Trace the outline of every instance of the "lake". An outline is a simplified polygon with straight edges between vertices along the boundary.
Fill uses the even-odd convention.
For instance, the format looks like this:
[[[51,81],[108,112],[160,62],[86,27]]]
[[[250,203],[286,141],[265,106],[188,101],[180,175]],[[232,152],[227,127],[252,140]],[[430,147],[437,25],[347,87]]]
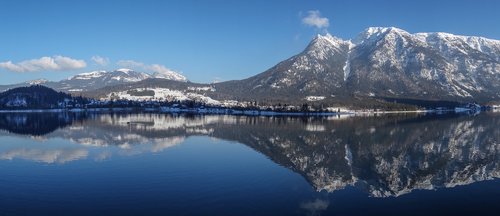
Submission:
[[[176,115],[152,113],[135,114],[131,113],[99,114],[98,113],[0,113],[0,215],[497,215],[500,210],[500,113],[487,112],[475,115],[440,114],[400,114],[369,116],[292,117],[205,115]]]

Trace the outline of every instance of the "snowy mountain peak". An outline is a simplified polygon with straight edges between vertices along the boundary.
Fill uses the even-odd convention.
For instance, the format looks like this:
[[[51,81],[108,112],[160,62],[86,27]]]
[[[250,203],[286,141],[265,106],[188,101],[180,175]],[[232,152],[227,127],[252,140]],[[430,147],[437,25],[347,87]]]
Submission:
[[[370,27],[365,30],[368,34],[377,34],[391,32],[402,32],[406,33],[406,31],[402,29],[395,27]]]
[[[476,101],[481,102],[500,101],[500,47],[498,41],[477,37],[466,37],[443,33],[411,33],[395,27],[371,27],[360,33],[354,42],[337,38],[329,34],[315,36],[304,51],[282,62],[260,74],[233,85],[232,91],[239,91],[238,97],[251,99],[257,95],[261,98],[269,98],[280,101],[283,95],[291,98],[296,96],[302,99],[321,98],[325,101],[332,101],[343,103],[342,99],[350,100],[354,96],[374,98],[408,98],[422,100]]]
[[[334,45],[345,43],[346,41],[337,37],[334,36],[329,33],[327,33],[324,35],[318,34],[313,41],[317,41],[320,40],[328,42]]]
[[[351,42],[331,35],[328,33],[324,35],[319,34],[313,39],[305,50],[305,53],[308,53],[312,57],[321,59],[325,59],[327,56],[332,54],[332,52],[335,53],[343,52],[351,46]]]
[[[358,35],[353,41],[353,43],[357,45],[361,44],[366,43],[377,41],[389,35],[394,36],[408,35],[410,34],[406,31],[395,27],[369,27],[359,34]]]
[[[76,80],[89,80],[99,79],[102,81],[110,80],[114,80],[126,82],[135,82],[144,80],[150,78],[157,78],[173,80],[178,81],[187,81],[186,77],[174,71],[163,68],[159,68],[157,71],[152,74],[141,72],[135,71],[131,69],[123,68],[110,71],[104,71],[104,70],[81,73],[74,76],[68,78],[67,81]]]
[[[96,89],[101,88],[107,86],[140,81],[144,80],[152,76],[146,73],[138,72],[128,69],[120,69],[112,71],[106,71],[102,70],[83,73],[78,74],[56,83],[57,89],[65,91],[74,92],[78,92]]]
[[[90,72],[87,72],[78,74],[74,76],[67,78],[67,80],[87,80],[89,79],[101,77],[107,71],[94,71]]]
[[[38,79],[34,80],[28,81],[26,83],[30,85],[37,85],[46,83],[49,81],[46,79]]]
[[[165,79],[177,81],[187,82],[187,78],[184,76],[174,71],[166,69],[167,70],[161,70],[156,72],[152,74],[152,77],[156,78]]]

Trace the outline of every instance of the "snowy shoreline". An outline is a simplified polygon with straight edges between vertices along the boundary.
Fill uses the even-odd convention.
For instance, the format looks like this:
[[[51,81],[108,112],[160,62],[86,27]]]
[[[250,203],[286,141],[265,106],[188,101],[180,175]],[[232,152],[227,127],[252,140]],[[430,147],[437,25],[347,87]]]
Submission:
[[[75,113],[92,112],[102,113],[125,112],[140,112],[149,113],[153,112],[160,113],[171,113],[194,114],[198,114],[235,115],[258,116],[336,116],[340,115],[345,116],[375,114],[395,114],[418,113],[456,113],[456,110],[451,109],[441,110],[416,110],[408,111],[404,110],[398,111],[385,111],[381,110],[377,111],[357,110],[344,111],[340,112],[282,112],[258,110],[241,110],[226,108],[203,108],[205,109],[196,108],[187,109],[182,108],[163,107],[159,108],[143,108],[139,109],[135,108],[99,108],[81,109],[77,108],[73,109],[36,109],[14,110],[0,110],[0,113],[50,113],[71,112]]]

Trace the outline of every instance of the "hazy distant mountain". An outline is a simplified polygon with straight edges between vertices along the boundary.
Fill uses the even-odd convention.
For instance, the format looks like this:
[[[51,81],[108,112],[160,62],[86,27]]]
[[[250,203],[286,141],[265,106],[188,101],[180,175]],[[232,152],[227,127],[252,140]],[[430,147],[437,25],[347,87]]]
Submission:
[[[68,79],[57,82],[53,87],[59,90],[71,92],[78,92],[101,88],[106,86],[110,86],[119,84],[135,82],[143,80],[149,78],[150,76],[149,74],[138,72],[128,69],[120,69],[113,71],[97,71],[86,73],[79,74],[68,78]]]
[[[187,81],[186,77],[174,72],[147,74],[149,73],[139,72],[129,69],[119,69],[112,71],[96,71],[79,74],[57,82],[51,82],[44,79],[35,80],[13,85],[0,86],[0,91],[4,91],[12,88],[37,84],[41,84],[52,88],[59,91],[71,92],[72,93],[94,90],[108,86],[137,82],[150,78],[157,78],[180,81],[183,82]]]

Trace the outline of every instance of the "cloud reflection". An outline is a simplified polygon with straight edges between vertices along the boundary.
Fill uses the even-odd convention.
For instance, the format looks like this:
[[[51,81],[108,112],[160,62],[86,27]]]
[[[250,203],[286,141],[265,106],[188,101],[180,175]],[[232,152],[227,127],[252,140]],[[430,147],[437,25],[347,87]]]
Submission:
[[[23,159],[28,160],[46,163],[52,164],[53,163],[65,163],[71,161],[88,158],[87,157],[89,154],[88,150],[84,149],[54,149],[52,150],[19,148],[20,149],[14,149],[3,152],[0,153],[0,159],[5,160]]]

